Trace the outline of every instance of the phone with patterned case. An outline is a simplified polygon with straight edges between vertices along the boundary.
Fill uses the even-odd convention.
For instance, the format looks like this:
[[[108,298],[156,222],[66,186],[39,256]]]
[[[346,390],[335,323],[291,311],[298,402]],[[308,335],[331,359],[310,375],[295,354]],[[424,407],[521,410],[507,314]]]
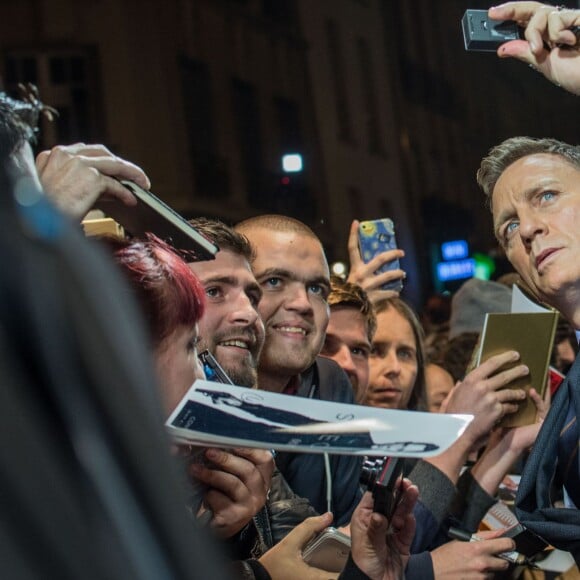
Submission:
[[[390,250],[397,249],[397,246],[393,221],[388,218],[374,220],[360,221],[358,229],[359,248],[362,259],[366,263],[370,262],[374,257],[383,252]],[[403,283],[402,279],[397,279],[382,285],[380,289],[387,290],[393,290],[399,292],[403,289]],[[400,269],[399,259],[396,259],[386,264],[385,264],[375,272],[375,275],[385,272]]]

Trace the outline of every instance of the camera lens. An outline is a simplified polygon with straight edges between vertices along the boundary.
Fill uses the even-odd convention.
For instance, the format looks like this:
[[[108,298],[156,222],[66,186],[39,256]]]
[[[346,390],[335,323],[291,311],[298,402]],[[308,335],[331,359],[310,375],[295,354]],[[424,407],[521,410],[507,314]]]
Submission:
[[[375,484],[377,477],[380,473],[385,459],[380,459],[370,460],[368,459],[363,463],[359,479],[360,483],[366,487],[371,490]]]

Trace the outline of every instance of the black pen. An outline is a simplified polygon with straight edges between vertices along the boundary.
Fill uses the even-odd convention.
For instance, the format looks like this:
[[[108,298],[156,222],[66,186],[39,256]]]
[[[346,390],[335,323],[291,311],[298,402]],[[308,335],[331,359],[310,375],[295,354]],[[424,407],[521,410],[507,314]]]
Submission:
[[[514,550],[513,551],[496,554],[497,557],[516,565],[527,565],[536,568],[537,566],[530,561],[526,556]],[[485,539],[461,529],[454,527],[450,527],[448,531],[448,536],[452,539],[469,542],[481,541]]]

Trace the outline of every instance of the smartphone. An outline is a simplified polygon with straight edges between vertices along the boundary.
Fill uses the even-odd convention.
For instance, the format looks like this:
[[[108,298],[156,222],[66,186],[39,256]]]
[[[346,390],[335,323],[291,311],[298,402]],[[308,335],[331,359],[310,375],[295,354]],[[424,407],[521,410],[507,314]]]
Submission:
[[[207,350],[206,350],[198,354],[198,358],[201,363],[207,380],[224,384],[233,384],[233,382],[212,354]]]
[[[123,226],[126,232],[136,237],[144,237],[147,232],[151,232],[171,245],[178,250],[186,250],[190,253],[188,259],[205,260],[214,259],[219,248],[202,235],[178,213],[151,192],[143,189],[131,181],[122,180],[119,182],[134,195],[137,201],[137,206],[127,206],[118,199],[100,199],[95,203],[95,208],[100,210]]]
[[[394,226],[393,221],[387,217],[382,219],[365,221],[360,222],[358,230],[359,246],[361,257],[366,264],[373,259],[376,255],[389,250],[397,249]],[[380,289],[387,290],[393,290],[399,292],[403,289],[402,278],[382,285]],[[375,274],[400,269],[399,259],[393,261],[383,265]]]
[[[372,493],[374,501],[373,511],[383,514],[390,521],[395,510],[401,498],[401,491],[400,482],[403,475],[405,462],[403,457],[385,457],[381,459],[367,459],[363,464],[360,476],[360,483],[364,486]]]
[[[334,528],[330,527],[323,531],[309,542],[303,551],[303,560],[310,565],[328,572],[338,573],[342,571],[345,565],[349,555],[351,544],[351,538]]]
[[[522,524],[517,524],[504,531],[504,533],[499,537],[508,537],[513,539],[516,545],[515,550],[520,553],[529,558],[531,558],[544,550],[549,545],[547,541],[537,534],[528,529]]]

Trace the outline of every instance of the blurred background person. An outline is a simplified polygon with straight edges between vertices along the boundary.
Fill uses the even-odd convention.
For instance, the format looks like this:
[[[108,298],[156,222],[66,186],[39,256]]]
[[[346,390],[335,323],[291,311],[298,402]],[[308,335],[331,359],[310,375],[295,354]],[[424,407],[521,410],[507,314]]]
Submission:
[[[331,288],[328,300],[330,311],[330,318],[320,355],[332,359],[345,371],[351,382],[357,403],[364,401],[369,380],[369,359],[372,342],[376,328],[376,318],[372,304],[360,286],[345,281],[334,275],[331,279]]]
[[[429,361],[425,368],[425,382],[426,410],[430,412],[439,412],[441,409],[441,405],[455,385],[455,381],[450,373],[438,362]]]
[[[423,330],[414,312],[401,298],[394,296],[375,302],[375,308],[377,327],[373,341],[370,359],[370,380],[365,404],[378,407],[396,409],[425,410],[425,359],[423,341]]]

